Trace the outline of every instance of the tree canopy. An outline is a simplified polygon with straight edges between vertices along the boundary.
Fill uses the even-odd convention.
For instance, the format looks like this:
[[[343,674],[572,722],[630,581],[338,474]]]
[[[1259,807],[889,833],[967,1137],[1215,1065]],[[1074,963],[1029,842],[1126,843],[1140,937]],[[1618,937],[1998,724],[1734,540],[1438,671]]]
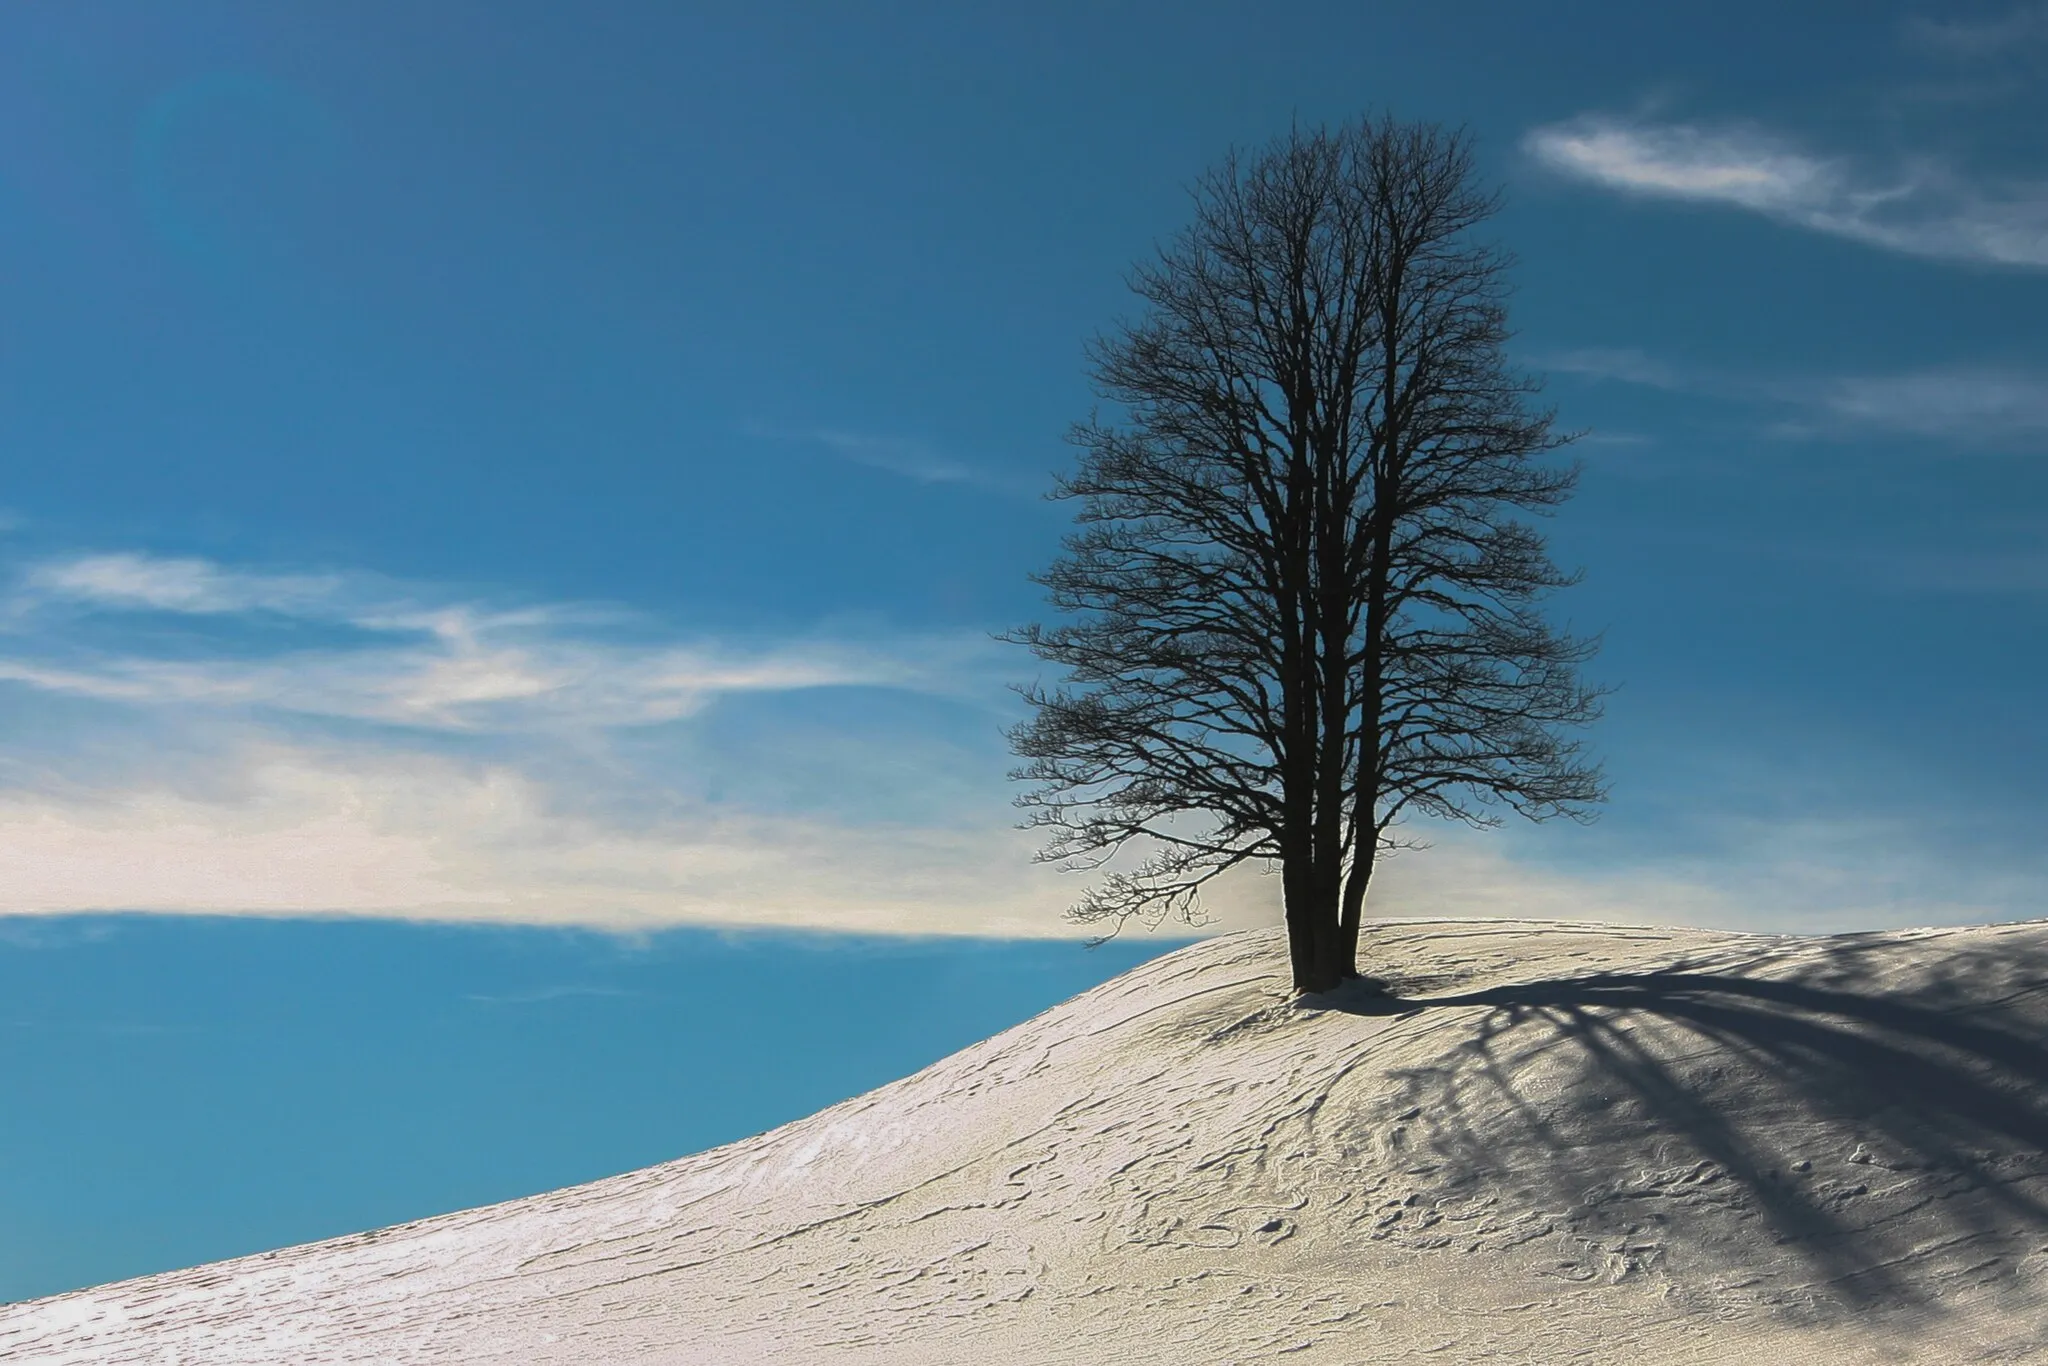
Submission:
[[[1401,822],[1416,814],[1487,827],[1507,808],[1534,819],[1589,816],[1603,783],[1569,730],[1598,716],[1600,692],[1577,677],[1597,643],[1549,625],[1540,604],[1577,577],[1559,570],[1528,520],[1569,498],[1578,466],[1545,458],[1566,444],[1533,381],[1506,361],[1509,256],[1472,235],[1499,203],[1476,183],[1464,134],[1380,117],[1333,129],[1295,130],[1252,157],[1230,156],[1196,184],[1194,222],[1130,277],[1143,309],[1090,348],[1097,391],[1119,411],[1073,429],[1080,458],[1052,495],[1076,504],[1076,528],[1039,581],[1064,621],[1011,634],[1064,673],[1058,685],[1022,689],[1033,714],[1011,732],[1032,824],[1048,833],[1041,858],[1104,873],[1069,914],[1089,923],[1193,914],[1206,883],[1247,860],[1278,865],[1297,988],[1321,992],[1354,975],[1365,888]]]

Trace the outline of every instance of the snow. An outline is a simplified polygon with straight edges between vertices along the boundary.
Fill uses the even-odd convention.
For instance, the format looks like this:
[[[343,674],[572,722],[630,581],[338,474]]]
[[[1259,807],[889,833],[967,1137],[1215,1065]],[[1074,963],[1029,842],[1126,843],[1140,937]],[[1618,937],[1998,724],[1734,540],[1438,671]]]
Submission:
[[[1170,954],[896,1083],[747,1141],[584,1186],[326,1242],[0,1308],[0,1360],[58,1363],[978,1363],[1398,1362],[2005,1361],[2048,1352],[2048,923],[1805,938],[1527,921],[1375,922],[1364,967],[1396,981],[1402,1001],[1349,993],[1292,1001],[1278,931],[1232,934]]]

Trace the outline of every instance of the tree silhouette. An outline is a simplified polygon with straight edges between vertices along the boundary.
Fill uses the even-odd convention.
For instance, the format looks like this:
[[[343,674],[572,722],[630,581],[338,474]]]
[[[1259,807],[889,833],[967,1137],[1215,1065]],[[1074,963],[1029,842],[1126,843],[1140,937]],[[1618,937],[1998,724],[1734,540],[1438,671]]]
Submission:
[[[1133,849],[1137,865],[1109,871],[1069,914],[1085,923],[1194,914],[1204,884],[1248,859],[1279,865],[1296,988],[1320,992],[1353,975],[1366,884],[1403,818],[1417,813],[1490,827],[1503,806],[1535,819],[1586,816],[1603,795],[1600,774],[1562,729],[1597,717],[1600,693],[1576,675],[1596,645],[1547,625],[1539,601],[1569,582],[1519,512],[1547,512],[1570,496],[1578,468],[1539,459],[1568,443],[1504,357],[1508,256],[1471,238],[1499,201],[1476,187],[1465,135],[1383,117],[1330,130],[1295,130],[1246,163],[1233,154],[1196,185],[1194,222],[1129,281],[1147,308],[1090,348],[1096,388],[1125,418],[1077,425],[1078,467],[1052,494],[1077,503],[1077,527],[1039,582],[1067,622],[1009,634],[1066,673],[1060,686],[1022,689],[1033,715],[1011,732],[1032,825],[1050,832],[1041,859],[1097,870]]]

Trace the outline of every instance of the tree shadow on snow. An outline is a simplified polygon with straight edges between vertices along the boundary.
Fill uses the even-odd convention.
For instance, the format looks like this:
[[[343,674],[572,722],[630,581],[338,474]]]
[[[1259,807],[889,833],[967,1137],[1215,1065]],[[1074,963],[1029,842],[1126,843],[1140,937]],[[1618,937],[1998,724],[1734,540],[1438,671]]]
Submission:
[[[1936,1261],[1960,1276],[2004,1274],[2048,1239],[2048,1038],[2048,936],[2026,934],[1963,950],[1849,935],[1817,956],[1805,947],[1740,964],[1574,976],[1420,999],[1333,994],[1332,1008],[1456,1032],[1439,1065],[1399,1070],[1402,1111],[1444,1188],[1508,1187],[1565,1212],[1572,1226],[1596,1238],[1696,1221],[1720,1243],[1671,1236],[1669,1246],[1737,1269],[1786,1260],[1759,1251],[1759,1239],[1802,1260],[1832,1296],[1851,1306],[1937,1304],[1943,1285],[1926,1274]],[[1448,1015],[1477,1008],[1477,1020]]]

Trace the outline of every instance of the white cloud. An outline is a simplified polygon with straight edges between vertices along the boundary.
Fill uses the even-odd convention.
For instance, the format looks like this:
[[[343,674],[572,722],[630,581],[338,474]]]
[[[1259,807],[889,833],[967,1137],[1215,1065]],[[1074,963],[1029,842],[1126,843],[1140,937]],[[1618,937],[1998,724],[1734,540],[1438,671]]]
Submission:
[[[58,796],[18,790],[0,794],[0,911],[23,913],[97,909],[306,912],[334,910],[484,909],[509,903],[504,892],[461,886],[446,875],[431,825],[411,833],[395,826],[392,796],[406,788],[396,767],[343,775],[273,753],[257,756],[240,777],[235,800],[209,800],[148,783],[104,792]],[[455,806],[484,814],[505,798],[504,783],[484,777],[454,791]],[[444,796],[411,815],[450,815]]]
[[[343,589],[343,581],[335,576],[266,575],[231,572],[205,560],[106,553],[39,565],[28,574],[28,586],[50,596],[106,607],[212,614],[268,610],[300,614],[332,602]]]
[[[1688,124],[1650,124],[1595,114],[1531,130],[1523,145],[1540,163],[1561,174],[1623,193],[1742,208],[1785,223],[1916,256],[2018,266],[2048,267],[2048,184],[2009,185],[1994,192],[1974,187],[1934,162],[1922,161],[1879,176],[1864,172],[1845,159],[1816,156],[1775,135],[1747,126],[1711,128]]]
[[[119,707],[150,741],[131,755],[109,756],[87,720],[72,746],[38,735],[41,777],[0,789],[0,913],[123,909],[274,914],[326,913],[639,927],[684,923],[768,924],[929,933],[1080,934],[1056,914],[1073,892],[1030,864],[1024,837],[1000,822],[978,829],[965,814],[944,829],[886,825],[886,786],[951,777],[866,769],[873,799],[857,813],[861,827],[710,803],[702,776],[670,771],[689,744],[630,753],[613,742],[622,729],[685,719],[718,697],[850,686],[904,689],[988,704],[995,647],[983,637],[827,636],[741,644],[678,638],[626,613],[551,605],[510,611],[353,574],[279,575],[239,571],[207,561],[118,553],[32,565],[7,608],[0,678],[46,693]],[[237,629],[264,612],[337,628],[319,648],[270,645]],[[168,618],[127,650],[104,648],[104,613],[143,611]],[[333,721],[376,721],[395,728],[339,742]]]
[[[1626,124],[1593,115],[1570,122],[1536,129],[1527,136],[1528,149],[1551,168],[1614,188],[1661,196],[1730,203],[1765,212],[1796,211],[1839,194],[1841,175],[1836,169],[1761,133],[1745,130],[1710,131],[1684,125],[1658,127]]]
[[[558,793],[511,766],[466,764],[421,754],[340,752],[255,743],[227,756],[204,783],[148,781],[93,792],[0,792],[0,915],[125,910],[261,914],[335,914],[454,921],[578,925],[626,932],[697,923],[883,932],[1079,938],[1093,931],[1067,924],[1058,913],[1076,892],[1073,882],[1029,862],[1029,839],[1006,826],[964,830],[838,826],[827,822],[696,809],[633,826],[579,812]],[[1233,928],[1258,920],[1224,897],[1217,925]]]
[[[2014,367],[1952,366],[1886,374],[1821,377],[1766,378],[1681,369],[1629,348],[1580,348],[1539,357],[1535,363],[1548,370],[1676,392],[1703,394],[1746,403],[1795,409],[1799,416],[1774,427],[1781,434],[1805,436],[1876,432],[2002,446],[2036,443],[2048,435],[2048,374]]]
[[[871,800],[811,806],[720,803],[680,768],[703,759],[690,745],[630,751],[610,743],[616,728],[679,716],[719,694],[861,683],[978,697],[999,690],[985,658],[956,641],[779,642],[747,649],[663,639],[644,621],[634,641],[582,630],[623,616],[551,607],[506,612],[342,575],[271,576],[128,554],[34,568],[0,645],[0,679],[124,709],[144,725],[107,733],[146,737],[128,753],[89,733],[69,763],[61,743],[0,772],[0,916],[99,911],[353,916],[588,926],[628,932],[688,924],[795,927],[863,932],[1058,937],[1093,935],[1060,915],[1086,883],[1031,862],[1032,837],[1008,826],[1000,767],[946,746],[861,748],[809,769],[756,745],[743,762],[790,769],[784,787],[862,781]],[[1907,877],[1887,853],[1912,843],[1889,830],[1770,845],[1767,832],[1743,835],[1746,859],[1605,871],[1546,870],[1513,857],[1511,843],[1450,832],[1438,848],[1390,859],[1372,893],[1374,915],[1506,915],[1805,928],[2003,915],[2018,895],[1958,902],[1940,876]],[[65,639],[79,610],[165,611],[211,627],[225,614],[272,611],[363,628],[352,644],[246,658],[246,643],[207,654],[203,632],[176,658],[91,654]],[[1246,868],[1213,889],[1203,934],[1278,920],[1279,881]],[[890,787],[948,793],[913,816],[886,820]],[[335,717],[407,723],[344,742],[319,721]],[[1884,892],[1909,883],[1931,899],[1908,903]]]
[[[1852,377],[1825,382],[1818,390],[1818,402],[1830,413],[1857,424],[1931,436],[2014,437],[2048,435],[2048,376],[2009,370],[1951,369],[1871,377]]]
[[[959,830],[839,826],[829,822],[694,810],[631,826],[589,815],[517,768],[401,753],[367,754],[253,743],[227,755],[204,783],[149,781],[94,791],[0,793],[0,916],[117,910],[199,913],[366,916],[458,922],[566,925],[633,933],[689,924],[1040,938],[1093,936],[1060,916],[1082,883],[1029,862],[1030,838],[1001,825]],[[1370,912],[1377,916],[1525,917],[1803,931],[1986,919],[2012,914],[2023,889],[1987,887],[1976,901],[1956,897],[1953,870],[1910,866],[1909,845],[1888,828],[1828,827],[1748,831],[1749,860],[1588,873],[1541,868],[1516,860],[1500,838],[1451,832],[1434,848],[1389,858],[1374,884]],[[1214,889],[1204,926],[1162,925],[1160,936],[1218,933],[1279,920],[1279,880],[1247,868]]]
[[[205,617],[266,611],[367,632],[351,643],[250,657],[225,650],[195,659],[43,648],[23,630],[0,657],[0,677],[41,689],[107,701],[269,710],[464,732],[653,724],[689,715],[723,694],[861,685],[946,692],[993,652],[979,636],[905,637],[883,642],[822,636],[753,647],[712,641],[685,643],[623,639],[591,629],[624,616],[566,605],[506,611],[400,592],[380,581],[343,575],[271,575],[228,570],[209,561],[117,554],[66,560],[31,568],[12,613],[18,624],[52,600],[81,609],[148,610]]]

